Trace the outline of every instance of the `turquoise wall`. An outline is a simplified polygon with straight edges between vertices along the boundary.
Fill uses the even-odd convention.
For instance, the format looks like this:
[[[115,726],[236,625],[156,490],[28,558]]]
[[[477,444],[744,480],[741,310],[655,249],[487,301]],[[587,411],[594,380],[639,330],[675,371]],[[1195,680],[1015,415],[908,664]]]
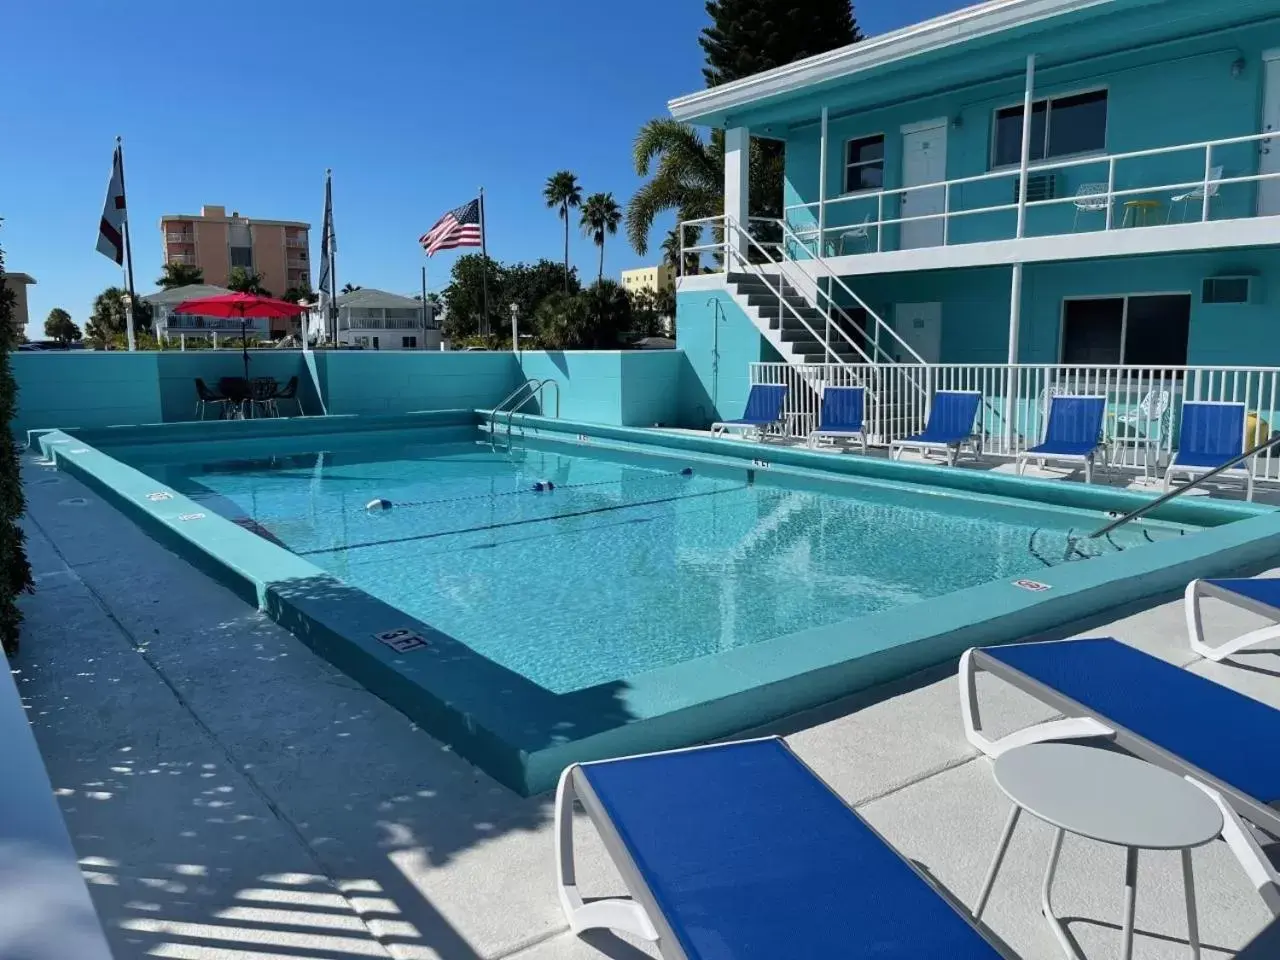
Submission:
[[[396,413],[423,410],[493,407],[520,382],[519,368],[513,355],[506,352],[350,351],[322,351],[315,354],[330,414]]]
[[[35,427],[100,427],[122,424],[156,423],[163,419],[156,353],[103,353],[84,351],[17,352],[11,355],[11,364],[18,387],[18,406],[13,427],[17,435]]]
[[[1037,97],[1105,87],[1108,91],[1107,152],[1111,154],[1257,133],[1262,99],[1262,50],[1280,45],[1280,26],[1270,24],[1045,70],[1037,77]],[[940,76],[936,89],[950,92],[911,99],[889,108],[855,112],[841,118],[841,92],[832,90],[795,106],[797,126],[786,133],[786,204],[817,201],[820,131],[815,119],[824,103],[837,118],[829,122],[828,196],[835,199],[843,189],[844,145],[848,139],[877,134],[885,135],[885,186],[901,186],[902,125],[947,117],[947,179],[989,173],[994,111],[1022,102],[1023,84],[1021,75],[959,89]],[[1188,151],[1126,161],[1117,164],[1116,187],[1122,189],[1199,180],[1204,174],[1204,152]],[[1009,211],[952,219],[949,243],[1010,238],[1014,234],[1015,212]],[[1005,177],[957,187],[952,192],[953,211],[1014,202],[1017,170]],[[1073,231],[1074,206],[1064,205],[1028,210],[1027,235],[1035,236]],[[1254,207],[1254,185],[1226,185],[1211,206],[1214,219],[1248,215]],[[1216,150],[1214,163],[1224,165],[1226,177],[1256,173],[1257,147],[1251,143]],[[868,215],[877,220],[877,200],[871,195],[828,207],[828,226],[860,222]],[[1083,182],[1107,182],[1106,162],[1061,170],[1058,196],[1073,195]],[[1082,217],[1079,230],[1102,229],[1106,219],[1097,214]],[[883,249],[897,249],[897,228],[885,227]],[[795,210],[790,216],[796,223],[813,224],[816,213]],[[885,218],[900,216],[896,198],[885,198]],[[1232,76],[1232,63],[1243,57],[1246,66],[1239,77]],[[1168,202],[1168,192],[1152,196]]]
[[[562,416],[613,425],[643,426],[680,423],[685,360],[681,351],[638,351],[526,352],[519,358],[508,352],[432,352],[360,351],[318,352],[313,355],[329,414],[387,414],[424,410],[493,408],[527,377],[554,378],[562,386]],[[244,375],[241,354],[232,351],[138,352],[48,351],[13,354],[12,362],[20,393],[15,431],[47,427],[92,427],[191,420],[195,415],[194,378],[200,377],[215,390],[220,377]],[[300,351],[251,350],[250,376],[269,376],[283,383],[298,375],[304,413],[320,414],[320,401]],[[281,411],[290,415],[296,410],[290,403]]]
[[[740,417],[744,411],[749,388],[749,365],[754,362],[779,361],[780,357],[724,289],[679,292],[677,296],[677,345],[686,358],[680,383],[680,420],[682,426],[705,427],[714,421]]]

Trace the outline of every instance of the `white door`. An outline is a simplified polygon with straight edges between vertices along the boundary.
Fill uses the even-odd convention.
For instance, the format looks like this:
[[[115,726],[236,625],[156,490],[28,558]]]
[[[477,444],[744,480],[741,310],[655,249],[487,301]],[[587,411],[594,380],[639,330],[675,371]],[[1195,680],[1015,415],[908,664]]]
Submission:
[[[1259,141],[1259,174],[1280,173],[1280,49],[1265,53],[1264,68],[1264,100],[1261,132],[1277,131],[1277,137]],[[1258,181],[1258,215],[1280,215],[1280,179]]]
[[[902,186],[906,187],[943,181],[946,175],[947,120],[941,119],[925,125],[917,124],[903,129]],[[938,218],[918,221],[906,220],[900,224],[900,248],[905,249],[943,245],[943,220]],[[934,187],[925,189],[910,190],[902,194],[900,217],[916,218],[944,211],[944,187]]]
[[[902,303],[895,305],[894,328],[898,335],[927,363],[938,363],[940,357],[942,305],[938,302]],[[881,343],[898,362],[914,362],[914,358],[894,339],[890,344]]]

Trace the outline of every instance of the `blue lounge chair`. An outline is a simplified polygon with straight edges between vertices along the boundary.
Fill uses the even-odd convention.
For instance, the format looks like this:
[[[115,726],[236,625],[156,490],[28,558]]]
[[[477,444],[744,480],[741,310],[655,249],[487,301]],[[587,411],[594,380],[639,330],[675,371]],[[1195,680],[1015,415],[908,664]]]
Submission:
[[[1280,639],[1280,578],[1244,578],[1234,579],[1193,580],[1189,583],[1184,596],[1184,604],[1190,644],[1193,650],[1201,656],[1214,661],[1221,661],[1244,649]],[[1205,643],[1200,606],[1202,597],[1211,597],[1274,621],[1271,625],[1254,630],[1219,646],[1211,647]]]
[[[994,757],[1023,744],[1056,740],[1104,737],[1136,756],[1186,777],[1216,801],[1224,815],[1223,837],[1271,911],[1280,916],[1280,877],[1257,843],[1248,824],[1280,839],[1280,811],[1270,806],[1280,801],[1280,752],[1272,748],[1280,739],[1280,710],[1110,638],[1098,638],[1016,644],[968,650],[961,658],[959,676],[962,713],[967,740],[984,753]],[[1066,716],[991,740],[982,733],[975,674],[987,671]]]
[[[609,928],[655,942],[664,960],[814,960],[833,957],[842,960],[997,960],[1015,955],[978,926],[926,875],[896,852],[776,737],[570,766],[561,776],[556,802],[559,898],[573,932]],[[583,902],[576,883],[572,836],[575,798],[594,823],[632,898]]]
[[[783,405],[789,388],[784,385],[762,385],[758,384],[751,387],[743,417],[739,419],[713,423],[711,432],[713,436],[721,435],[732,429],[741,430],[744,435],[754,432],[761,438],[767,430],[779,424],[783,417]]]
[[[809,434],[808,441],[810,447],[816,448],[821,439],[860,439],[863,454],[867,452],[867,435],[865,425],[865,388],[828,386],[823,389],[818,429]]]
[[[1169,490],[1176,475],[1183,474],[1190,480],[1216,469],[1244,452],[1244,438],[1246,419],[1246,409],[1244,403],[1197,401],[1183,403],[1178,448],[1165,474],[1164,489]],[[1251,461],[1245,461],[1241,466],[1224,472],[1245,479],[1247,500],[1253,499],[1253,474]]]
[[[962,446],[968,445],[976,454],[980,454],[980,445],[974,433],[974,424],[981,398],[977,391],[938,391],[934,396],[924,432],[891,443],[891,455],[893,459],[900,459],[902,451],[907,448],[919,449],[923,454],[940,449],[945,450],[948,465],[954,465]]]
[[[1017,455],[1016,468],[1019,475],[1024,473],[1027,460],[1083,463],[1086,483],[1091,483],[1094,459],[1102,445],[1102,426],[1106,405],[1106,398],[1102,396],[1058,395],[1051,398],[1048,421],[1043,442]]]

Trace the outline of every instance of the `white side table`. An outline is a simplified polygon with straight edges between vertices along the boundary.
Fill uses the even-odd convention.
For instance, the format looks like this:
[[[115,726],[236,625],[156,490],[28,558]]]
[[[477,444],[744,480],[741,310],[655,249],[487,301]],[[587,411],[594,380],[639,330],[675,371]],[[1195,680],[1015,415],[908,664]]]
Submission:
[[[1199,959],[1200,951],[1190,850],[1214,840],[1223,830],[1222,814],[1213,800],[1193,784],[1168,771],[1126,755],[1093,747],[1059,743],[1039,743],[1011,749],[996,759],[993,770],[996,783],[1014,803],[973,913],[976,920],[984,909],[1021,812],[1025,811],[1056,828],[1042,893],[1042,910],[1067,955],[1081,960],[1051,904],[1050,895],[1065,832],[1126,848],[1122,960],[1131,959],[1138,850],[1181,850],[1191,958]]]

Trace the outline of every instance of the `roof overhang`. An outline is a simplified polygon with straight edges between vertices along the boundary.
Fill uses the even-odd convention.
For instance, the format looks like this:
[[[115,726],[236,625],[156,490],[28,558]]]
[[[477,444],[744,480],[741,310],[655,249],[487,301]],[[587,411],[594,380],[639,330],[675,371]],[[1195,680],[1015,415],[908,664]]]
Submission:
[[[804,91],[812,86],[876,71],[914,57],[936,53],[980,39],[1035,26],[1052,19],[1095,9],[1099,14],[1110,8],[1129,6],[1122,0],[990,0],[955,12],[745,78],[674,99],[667,104],[674,119],[684,122],[714,124],[729,113],[752,107],[766,100]]]

